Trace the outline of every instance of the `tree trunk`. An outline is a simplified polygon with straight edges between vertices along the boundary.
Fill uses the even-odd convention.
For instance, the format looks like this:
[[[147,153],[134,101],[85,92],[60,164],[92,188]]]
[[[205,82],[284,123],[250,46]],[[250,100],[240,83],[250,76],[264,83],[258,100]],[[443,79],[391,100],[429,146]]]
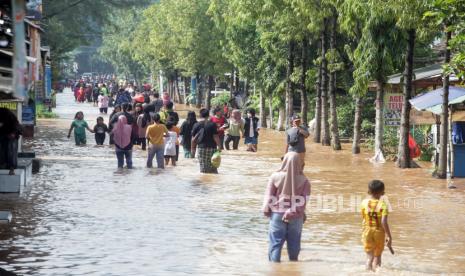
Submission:
[[[211,90],[212,92],[215,88],[215,81],[213,76],[211,75],[209,75],[208,78],[208,87],[206,93],[206,99],[205,103],[206,109],[211,110]]]
[[[135,82],[135,87],[137,87],[139,91],[143,91],[141,83],[139,76],[139,73],[136,71],[134,74],[135,80],[136,84]]]
[[[277,130],[280,131],[284,131],[285,129],[285,119],[286,115],[285,112],[285,108],[284,106],[279,108],[279,114],[277,126]]]
[[[305,37],[302,42],[302,55],[301,59],[302,67],[301,81],[300,79],[301,85],[301,113],[302,121],[303,125],[308,126],[308,92],[306,84],[306,80],[308,67],[308,39],[309,38]]]
[[[327,42],[326,44],[327,36],[327,30],[328,20],[326,17],[324,20],[324,30],[321,36],[321,51],[322,67],[321,65],[322,75],[321,90],[322,94],[321,99],[322,97],[322,133],[321,142],[323,146],[330,146],[329,118],[328,92],[328,74],[326,54],[327,52]]]
[[[173,83],[173,78],[170,76],[168,79],[168,93],[171,99],[174,99],[173,86],[174,88]]]
[[[333,69],[329,77],[329,90],[330,100],[331,122],[331,145],[334,150],[341,150],[341,145],[339,137],[338,123],[337,114],[336,89],[336,73]],[[332,51],[336,52],[336,42],[337,20],[337,16],[335,11],[331,19],[332,23],[331,25],[330,40],[330,47]]]
[[[448,156],[447,152],[448,138],[448,126],[449,112],[448,108],[449,102],[448,98],[449,96],[449,74],[446,74],[443,78],[443,94],[442,107],[441,120],[440,145],[439,164],[437,172],[437,177],[444,179],[447,177],[447,166]],[[450,63],[450,59],[451,53],[449,47],[449,42],[452,36],[450,30],[446,35],[445,65],[446,64]]]
[[[268,100],[269,110],[269,127],[270,129],[273,128],[273,112],[274,114],[273,107],[273,96],[270,90],[269,92]]]
[[[322,107],[321,105],[322,101],[321,97],[322,95],[321,91],[322,73],[321,65],[320,63],[318,70],[318,76],[316,85],[316,89],[315,110],[315,117],[314,138],[314,142],[316,143],[320,143],[321,141],[321,119]]]
[[[249,81],[247,78],[244,81],[244,102],[248,102],[247,101],[249,97],[249,92],[250,88]]]
[[[294,68],[294,59],[295,45],[295,41],[292,40],[289,42],[287,67],[286,78],[287,86],[286,84],[285,105],[285,125],[286,129],[290,127],[290,118],[292,117],[293,113],[293,100],[294,90],[293,83],[291,79],[291,75],[293,74]]]
[[[181,96],[181,94],[179,88],[179,83],[178,78],[179,80],[178,70],[175,70],[175,91],[178,101],[178,103],[183,104],[183,100]]]
[[[398,154],[397,166],[401,168],[411,168],[411,160],[409,146],[410,116],[411,106],[409,100],[411,99],[413,86],[412,82],[413,78],[413,65],[414,53],[415,39],[416,33],[415,29],[409,29],[408,32],[408,42],[405,60],[403,96],[403,101],[401,119],[400,137],[399,141]]]
[[[230,99],[232,100],[234,96],[234,73],[235,71],[233,66],[231,70],[230,83]]]
[[[184,103],[187,104],[189,104],[186,102],[186,98],[190,93],[190,79],[189,77],[185,77],[183,78],[184,86]]]
[[[384,104],[384,85],[383,80],[379,79],[377,81],[376,102],[376,106],[375,139],[375,148],[374,146],[375,153],[375,157],[373,160],[377,162],[384,162],[383,147],[384,122],[384,114],[383,110]]]
[[[265,96],[263,90],[264,89],[260,89],[259,94],[260,92],[260,108],[259,106],[260,112],[260,119],[261,125],[263,128],[267,128],[266,111],[266,107]]]
[[[201,108],[202,100],[202,92],[200,88],[200,84],[201,80],[200,76],[197,72],[196,77],[196,94],[197,98],[196,105],[197,108]]]
[[[361,98],[357,96],[355,99],[355,114],[354,123],[353,138],[352,153],[355,154],[359,154],[360,152],[360,143],[361,131],[362,115],[362,103]]]
[[[238,92],[240,92],[240,79],[238,70],[236,68],[235,73],[235,80],[234,91],[237,95]]]

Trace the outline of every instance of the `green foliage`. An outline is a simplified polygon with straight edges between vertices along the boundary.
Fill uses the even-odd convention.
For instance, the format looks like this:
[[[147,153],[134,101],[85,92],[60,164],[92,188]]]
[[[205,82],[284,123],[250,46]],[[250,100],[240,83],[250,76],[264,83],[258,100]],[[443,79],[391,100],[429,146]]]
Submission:
[[[229,103],[230,101],[230,95],[225,93],[226,94],[221,94],[213,98],[211,102],[212,106],[222,106],[226,103]]]
[[[435,150],[436,149],[432,146],[428,144],[420,144],[421,154],[419,158],[420,161],[431,161],[432,158],[434,154]]]
[[[49,119],[54,118],[58,118],[58,116],[57,114],[53,112],[49,112],[47,107],[46,107],[42,104],[37,104],[36,107],[36,114],[37,118],[44,118]]]
[[[134,37],[126,35],[129,33],[134,33],[138,27],[141,19],[140,14],[136,9],[129,9],[125,11],[116,12],[111,18],[113,24],[106,26],[103,30],[103,40],[102,45],[99,50],[99,53],[102,59],[111,63],[116,70],[118,74],[125,75],[133,75],[139,83],[142,75],[147,71],[144,64],[135,59]]]
[[[316,1],[298,0],[177,0],[146,1],[126,0],[98,1],[81,1],[68,0],[58,1],[44,0],[47,31],[44,39],[52,46],[52,54],[61,59],[78,46],[92,42],[84,34],[92,34],[103,39],[99,52],[102,59],[111,63],[121,75],[137,75],[142,78],[161,69],[167,77],[173,78],[175,74],[190,77],[195,75],[202,79],[210,75],[225,82],[224,73],[239,72],[240,79],[254,85],[268,100],[271,96],[272,106],[276,110],[284,106],[284,96],[286,89],[286,72],[290,42],[296,43],[294,71],[290,77],[296,88],[295,99],[299,96],[302,71],[301,56],[301,43],[304,38],[309,40],[309,60],[306,83],[309,94],[310,116],[314,113],[316,85],[319,65],[324,57],[328,62],[328,72],[337,72],[337,112],[341,137],[352,137],[355,109],[352,97],[361,97],[363,102],[362,123],[362,136],[366,138],[374,135],[374,95],[366,92],[369,82],[375,80],[384,82],[389,74],[402,71],[406,45],[406,32],[414,28],[417,34],[416,57],[432,57],[431,43],[446,26],[455,34],[450,44],[454,54],[453,60],[447,70],[465,76],[465,20],[463,0],[392,0],[378,1],[356,0],[320,0]],[[328,51],[322,58],[319,46],[324,21],[337,14],[338,23],[336,48]],[[386,128],[385,138],[386,154],[396,154],[397,135],[392,128]],[[229,101],[229,95],[221,95],[212,99],[213,106]],[[249,97],[248,105],[258,109],[259,102],[258,93]],[[193,102],[193,95],[187,95],[186,102]],[[136,3],[141,5],[135,8],[127,8]],[[139,8],[149,2],[150,6]]]
[[[219,75],[226,72],[226,65],[222,55],[220,42],[223,35],[216,27],[211,17],[207,15],[210,1],[206,0],[193,1],[187,0],[164,0],[152,5],[144,11],[143,18],[136,31],[133,46],[135,50],[135,57],[153,70],[161,69],[168,73],[178,70],[187,77],[196,74],[205,75]]]
[[[368,119],[364,119],[362,122],[361,127],[361,132],[363,137],[373,137],[373,136],[375,133],[375,123]]]
[[[384,138],[383,151],[385,156],[387,160],[395,160],[397,153],[399,140],[398,133],[399,129],[396,127],[390,127],[386,126],[384,129],[383,140]],[[366,140],[364,146],[369,148],[371,150],[375,149],[374,148],[374,140],[373,135]],[[372,123],[370,122],[369,124],[364,127],[367,127]],[[363,122],[362,124],[362,129],[363,127]],[[374,125],[372,125],[373,127],[374,129]]]
[[[98,41],[101,36],[101,29],[103,25],[111,24],[109,18],[115,10],[125,9],[129,6],[134,6],[139,7],[146,4],[149,0],[124,0],[102,1],[51,0],[43,0],[43,15],[42,24],[45,30],[43,34],[44,44],[50,46],[52,59],[57,63],[66,59],[70,55],[72,51],[80,46],[89,45],[93,42]]]

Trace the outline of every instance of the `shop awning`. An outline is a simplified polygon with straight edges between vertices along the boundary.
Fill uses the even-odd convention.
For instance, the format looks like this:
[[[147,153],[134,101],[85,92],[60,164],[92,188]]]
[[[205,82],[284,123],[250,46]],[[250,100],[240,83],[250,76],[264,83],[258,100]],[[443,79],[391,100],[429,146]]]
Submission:
[[[416,109],[420,111],[428,111],[437,114],[441,114],[442,110],[442,104],[443,88],[433,90],[417,96],[410,100],[410,104]],[[465,88],[451,86],[449,89],[449,105],[461,103],[465,101]]]

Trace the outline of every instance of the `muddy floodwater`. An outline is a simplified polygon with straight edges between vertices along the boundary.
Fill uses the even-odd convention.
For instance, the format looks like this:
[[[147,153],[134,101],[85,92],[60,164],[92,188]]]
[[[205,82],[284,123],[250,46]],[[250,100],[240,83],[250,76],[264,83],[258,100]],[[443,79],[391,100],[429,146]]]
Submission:
[[[177,168],[169,167],[164,171],[144,168],[146,152],[134,149],[134,170],[117,171],[115,154],[109,146],[97,147],[92,134],[87,133],[88,146],[76,147],[73,140],[66,137],[69,126],[76,111],[83,110],[87,121],[92,128],[99,110],[91,104],[75,104],[71,91],[66,91],[57,97],[59,119],[39,120],[35,140],[26,143],[43,161],[41,172],[34,176],[30,190],[19,197],[4,197],[0,202],[0,210],[12,210],[14,218],[10,225],[0,225],[0,266],[22,275],[331,275],[359,275],[364,273],[364,253],[360,242],[361,219],[356,207],[366,194],[367,182],[375,177],[386,182],[386,192],[393,210],[389,218],[393,235],[394,256],[385,251],[381,274],[398,275],[452,273],[465,274],[465,181],[455,180],[455,190],[447,189],[447,182],[430,178],[430,165],[423,162],[420,169],[403,170],[395,169],[394,164],[374,165],[369,163],[370,152],[353,157],[348,143],[341,152],[334,152],[329,148],[307,142],[307,155],[305,172],[312,182],[312,199],[307,209],[308,219],[304,226],[300,262],[290,263],[284,255],[282,264],[270,264],[267,259],[267,221],[260,212],[262,198],[269,175],[278,168],[284,147],[283,133],[263,130],[259,139],[259,152],[255,154],[246,152],[243,144],[238,152],[224,152],[220,175],[200,175],[197,161],[183,159],[182,153]],[[182,118],[186,112],[180,111]]]

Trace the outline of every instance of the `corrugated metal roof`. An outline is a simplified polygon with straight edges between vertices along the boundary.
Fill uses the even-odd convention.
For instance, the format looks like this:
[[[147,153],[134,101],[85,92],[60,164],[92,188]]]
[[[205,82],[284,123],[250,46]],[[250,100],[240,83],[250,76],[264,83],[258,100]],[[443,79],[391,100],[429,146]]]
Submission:
[[[435,64],[433,65],[432,65],[420,68],[414,69],[413,74],[414,72],[414,81],[419,80],[435,77],[441,76],[442,72],[442,65],[440,64]],[[399,74],[392,75],[388,77],[388,79],[387,83],[390,84],[400,84],[403,77],[403,73],[399,73]]]
[[[421,111],[426,110],[436,113],[437,111],[437,106],[442,104],[443,89],[442,88],[421,94],[410,100],[411,105],[416,109]],[[463,101],[465,94],[465,88],[451,86],[449,89],[449,103],[452,104],[460,103]]]

